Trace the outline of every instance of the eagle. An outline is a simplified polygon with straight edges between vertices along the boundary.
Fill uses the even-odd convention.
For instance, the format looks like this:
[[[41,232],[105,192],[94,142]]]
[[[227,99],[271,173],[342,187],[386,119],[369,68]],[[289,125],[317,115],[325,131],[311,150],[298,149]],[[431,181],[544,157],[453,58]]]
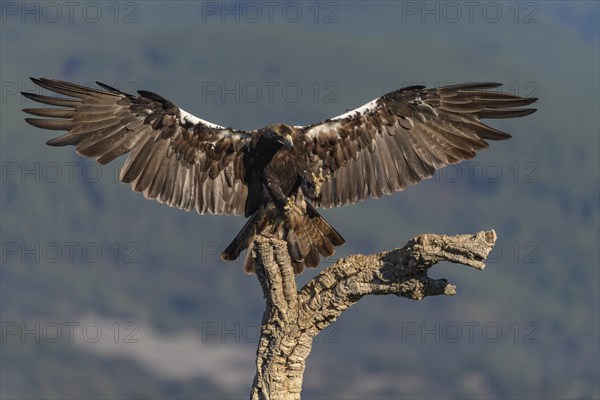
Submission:
[[[315,209],[344,206],[399,191],[430,177],[440,168],[474,157],[477,151],[488,147],[487,141],[504,140],[512,136],[480,122],[484,119],[523,117],[537,110],[524,107],[538,100],[501,92],[499,83],[468,83],[432,88],[410,86],[391,92],[338,116],[305,127],[278,123],[248,131],[220,126],[192,115],[158,94],[141,90],[134,96],[97,81],[100,90],[54,79],[31,78],[35,84],[57,95],[50,96],[23,92],[23,96],[40,103],[59,107],[27,108],[23,112],[44,118],[25,118],[34,127],[69,132],[46,142],[52,146],[74,145],[78,154],[95,158],[98,163],[106,164],[130,152],[120,172],[120,181],[130,184],[133,190],[167,205],[204,214],[243,215],[249,219],[220,257],[224,260],[236,260],[245,249],[250,249],[256,235],[274,236],[285,241],[295,273],[319,266],[320,256],[329,257],[346,241]],[[248,274],[256,271],[249,250],[243,267]]]

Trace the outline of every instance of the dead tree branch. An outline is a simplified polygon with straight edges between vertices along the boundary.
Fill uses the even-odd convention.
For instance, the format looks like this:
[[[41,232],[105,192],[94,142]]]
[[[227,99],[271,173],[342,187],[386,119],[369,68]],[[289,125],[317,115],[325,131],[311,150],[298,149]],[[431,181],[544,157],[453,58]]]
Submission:
[[[470,235],[451,236],[431,234],[417,236],[401,248],[372,255],[354,255],[340,260],[323,271],[298,291],[292,267],[285,242],[273,238],[259,237],[254,243],[252,254],[257,267],[257,276],[261,284],[266,301],[266,309],[263,317],[261,334],[257,354],[257,371],[251,394],[251,399],[299,399],[306,359],[311,351],[313,338],[365,295],[386,295],[390,294],[415,300],[434,295],[454,295],[456,287],[444,279],[431,279],[427,274],[429,268],[442,261],[463,264],[479,269],[484,269],[484,261],[497,241],[494,230]]]

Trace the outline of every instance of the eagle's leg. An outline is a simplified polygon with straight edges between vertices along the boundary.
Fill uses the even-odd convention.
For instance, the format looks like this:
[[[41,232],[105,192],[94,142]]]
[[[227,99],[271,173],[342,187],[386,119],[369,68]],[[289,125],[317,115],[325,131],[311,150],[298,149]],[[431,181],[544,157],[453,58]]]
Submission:
[[[278,184],[276,180],[271,179],[267,179],[267,188],[274,202],[279,209],[288,215],[291,212],[296,212],[301,215],[305,215],[296,205],[296,196],[292,195],[288,197],[283,192],[280,185]]]
[[[288,202],[288,198],[283,192],[278,182],[271,178],[267,178],[266,186],[271,197],[276,205],[280,210],[285,211],[285,208]]]

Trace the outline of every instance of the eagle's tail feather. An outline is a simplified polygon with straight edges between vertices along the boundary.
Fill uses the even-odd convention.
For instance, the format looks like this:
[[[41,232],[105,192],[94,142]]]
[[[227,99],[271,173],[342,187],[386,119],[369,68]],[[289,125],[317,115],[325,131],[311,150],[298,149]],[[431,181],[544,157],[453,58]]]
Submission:
[[[327,238],[330,243],[329,249],[325,253],[321,252],[322,255],[328,257],[335,253],[335,248],[342,245],[346,242],[341,235],[322,217],[310,203],[306,203],[307,205],[307,216],[311,217],[313,222],[321,233],[323,238]]]
[[[250,246],[255,236],[258,232],[262,232],[266,221],[267,212],[262,206],[251,216],[233,240],[220,256],[223,261],[233,261],[238,258],[242,251]]]
[[[221,255],[222,260],[231,261],[236,260],[244,249],[248,249],[244,263],[244,269],[246,273],[255,273],[255,266],[252,259],[251,248],[255,236],[260,233],[273,234],[287,242],[290,256],[295,273],[299,274],[306,268],[316,268],[320,261],[320,256],[329,257],[335,253],[335,248],[345,243],[343,237],[308,203],[306,203],[306,213],[294,224],[290,220],[286,221],[293,225],[286,228],[282,225],[275,226],[270,223],[279,219],[281,224],[286,224],[277,214],[281,212],[272,204],[262,207],[252,215],[231,243]]]
[[[288,243],[288,248],[292,257],[292,263],[296,274],[301,273],[306,267],[311,268],[316,268],[319,264],[321,255],[325,257],[329,257],[335,253],[335,247],[340,246],[345,243],[345,239],[308,203],[306,203],[306,213],[303,217],[302,222],[289,232],[285,239]],[[291,251],[292,248],[301,250],[301,257],[297,257],[295,253]]]
[[[252,248],[253,244],[252,241],[248,247],[248,249],[247,254],[246,254],[244,262],[244,269],[245,273],[250,274],[254,273],[256,272],[256,268],[252,257]]]

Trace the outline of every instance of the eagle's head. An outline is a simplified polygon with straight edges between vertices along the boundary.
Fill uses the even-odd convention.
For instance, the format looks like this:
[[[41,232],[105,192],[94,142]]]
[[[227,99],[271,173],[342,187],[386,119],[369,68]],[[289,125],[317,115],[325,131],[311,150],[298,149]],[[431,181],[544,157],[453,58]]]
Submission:
[[[266,126],[266,133],[269,137],[285,146],[290,149],[294,147],[293,139],[294,137],[294,129],[292,126],[284,124],[271,124]]]

